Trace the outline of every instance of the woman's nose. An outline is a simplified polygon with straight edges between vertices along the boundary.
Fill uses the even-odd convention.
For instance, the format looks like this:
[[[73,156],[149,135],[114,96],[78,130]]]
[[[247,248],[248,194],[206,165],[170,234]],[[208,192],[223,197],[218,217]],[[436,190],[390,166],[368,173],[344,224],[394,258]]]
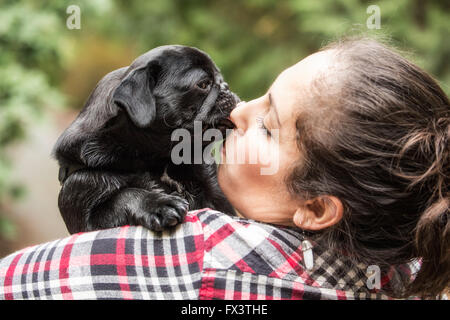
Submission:
[[[238,130],[239,129],[246,130],[247,124],[247,123],[248,103],[245,101],[240,101],[236,106],[231,112],[230,115],[230,119],[234,124]]]
[[[237,105],[232,111],[230,115],[230,120],[233,122],[237,129],[241,129],[246,131],[251,124],[251,121],[255,119],[259,111],[262,106],[262,102],[261,98],[247,102],[243,101],[239,102]]]

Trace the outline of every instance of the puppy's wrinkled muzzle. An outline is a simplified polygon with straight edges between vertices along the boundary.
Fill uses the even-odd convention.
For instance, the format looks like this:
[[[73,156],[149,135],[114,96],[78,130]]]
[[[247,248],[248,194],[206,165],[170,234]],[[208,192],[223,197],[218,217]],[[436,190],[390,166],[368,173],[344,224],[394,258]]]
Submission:
[[[240,101],[239,97],[228,89],[228,85],[225,83],[227,90],[221,91],[217,99],[215,107],[219,112],[216,113],[216,118],[212,120],[210,126],[219,129],[221,132],[223,137],[226,137],[227,129],[232,129],[235,127],[233,123],[229,118],[232,111]]]
[[[218,116],[222,118],[227,118],[229,117],[231,112],[236,106],[240,101],[239,97],[228,89],[226,90],[222,90],[220,91],[215,104],[215,110],[219,112]]]

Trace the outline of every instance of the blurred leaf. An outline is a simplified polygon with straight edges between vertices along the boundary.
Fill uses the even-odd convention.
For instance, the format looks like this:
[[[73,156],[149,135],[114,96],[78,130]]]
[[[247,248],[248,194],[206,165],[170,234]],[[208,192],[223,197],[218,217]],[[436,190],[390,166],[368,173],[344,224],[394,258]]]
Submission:
[[[61,34],[60,18],[54,11],[33,7],[31,2],[9,2],[3,3],[0,12],[0,154],[0,209],[7,200],[17,201],[25,195],[25,190],[18,181],[12,181],[10,173],[12,165],[8,159],[6,151],[9,146],[27,137],[27,128],[34,122],[43,118],[44,111],[64,105],[64,97],[55,85],[61,67],[63,42],[63,34]],[[2,217],[0,211],[0,235],[9,238],[14,236],[14,229],[11,223]]]

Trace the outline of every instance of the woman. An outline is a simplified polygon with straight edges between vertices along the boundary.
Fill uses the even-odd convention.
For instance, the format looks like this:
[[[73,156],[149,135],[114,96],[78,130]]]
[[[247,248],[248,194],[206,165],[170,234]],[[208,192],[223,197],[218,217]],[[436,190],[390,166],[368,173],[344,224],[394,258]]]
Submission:
[[[81,234],[18,252],[0,261],[0,298],[83,298],[238,299],[277,298],[300,299],[350,299],[408,297],[434,298],[448,287],[450,274],[449,229],[449,165],[450,106],[448,98],[435,81],[423,71],[389,49],[372,40],[352,39],[330,45],[282,72],[263,97],[238,105],[230,116],[236,128],[227,139],[222,154],[225,160],[219,167],[219,182],[225,194],[242,218],[233,218],[207,209],[189,213],[185,222],[171,233],[156,234],[139,227],[126,227]],[[265,163],[248,161],[255,153],[267,155]],[[277,169],[273,174],[261,174],[261,168],[275,164]],[[243,155],[245,162],[228,161],[233,155]]]

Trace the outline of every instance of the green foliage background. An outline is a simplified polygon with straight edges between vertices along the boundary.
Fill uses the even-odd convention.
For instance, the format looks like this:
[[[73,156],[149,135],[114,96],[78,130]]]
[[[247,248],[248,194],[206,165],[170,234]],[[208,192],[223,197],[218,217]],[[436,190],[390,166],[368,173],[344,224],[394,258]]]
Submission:
[[[0,235],[12,237],[14,228],[2,216],[5,202],[18,200],[24,193],[19,181],[12,181],[10,174],[13,164],[8,161],[7,153],[8,147],[27,136],[27,123],[48,116],[57,108],[80,108],[97,81],[107,72],[130,63],[136,56],[156,46],[178,43],[197,47],[209,53],[221,69],[232,90],[236,92],[246,101],[264,93],[278,73],[330,41],[344,34],[364,32],[370,34],[376,32],[386,35],[395,46],[412,53],[413,60],[437,78],[446,92],[450,94],[450,2],[435,0],[387,0],[375,1],[353,0],[287,0],[210,1],[202,0],[129,0],[15,1],[2,0],[0,4]],[[81,30],[69,30],[66,26],[68,5],[78,5],[81,10]],[[381,30],[367,30],[367,7],[373,4],[379,6],[381,11]]]

